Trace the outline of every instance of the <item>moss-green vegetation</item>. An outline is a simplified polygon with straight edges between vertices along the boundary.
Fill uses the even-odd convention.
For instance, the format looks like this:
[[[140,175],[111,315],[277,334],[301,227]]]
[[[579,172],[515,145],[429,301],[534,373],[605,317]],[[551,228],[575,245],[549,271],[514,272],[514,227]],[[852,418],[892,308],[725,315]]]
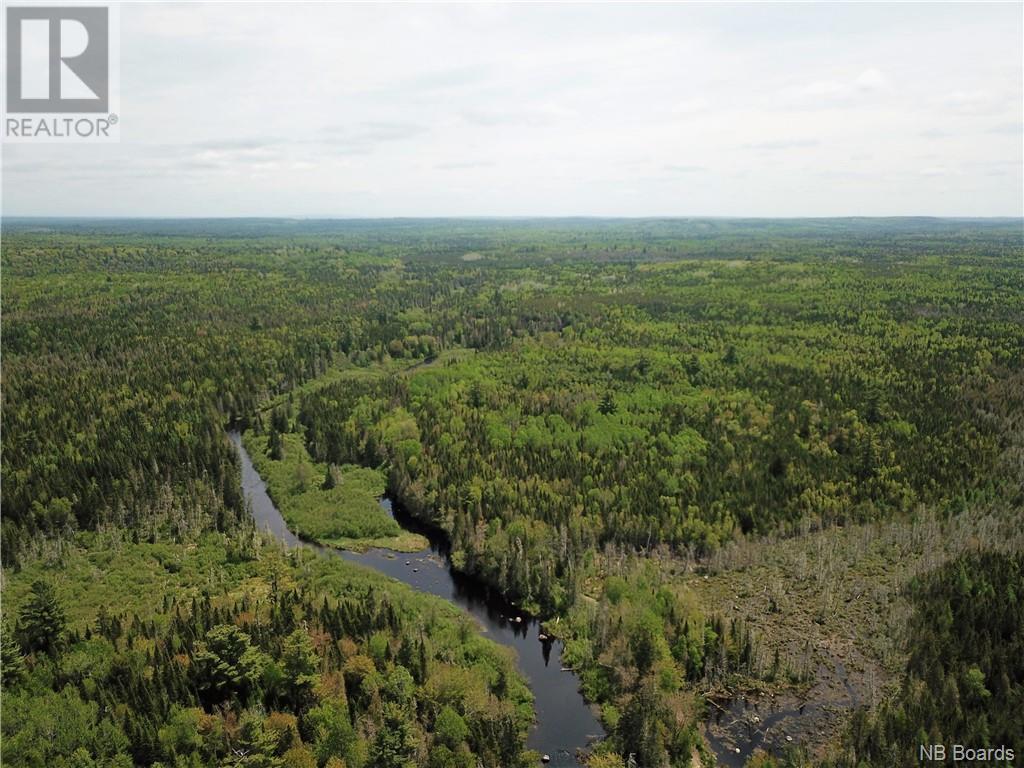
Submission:
[[[225,423],[245,428],[250,450],[286,518],[302,535],[343,546],[412,546],[375,503],[384,485],[414,514],[443,528],[451,537],[454,563],[530,609],[556,617],[587,691],[600,704],[612,737],[602,747],[604,766],[637,753],[650,765],[685,765],[700,746],[701,693],[755,686],[808,687],[811,673],[795,637],[833,642],[851,667],[903,674],[905,658],[871,619],[876,607],[905,608],[898,531],[916,532],[915,520],[967,520],[949,527],[991,549],[990,518],[1019,521],[1022,504],[1024,254],[1019,221],[845,220],[841,221],[309,222],[135,222],[4,230],[3,561],[12,606],[26,598],[16,569],[60,568],[52,575],[74,623],[86,620],[97,603],[76,581],[106,579],[131,607],[162,590],[196,594],[245,567],[250,537]],[[413,731],[399,730],[393,705],[370,711],[364,746],[401,754],[425,723],[418,708]],[[51,684],[38,723],[64,708],[70,722],[104,719]],[[125,729],[135,762],[154,763],[161,728]],[[450,713],[438,711],[446,735],[432,752],[459,766],[461,725]],[[742,559],[774,539],[793,541],[748,566]],[[274,644],[254,631],[252,644],[280,660]],[[301,713],[303,745],[319,726]],[[963,551],[953,548],[919,566],[935,566]],[[854,530],[880,533],[860,550]],[[787,591],[786,569],[807,576]],[[124,558],[139,558],[138,573],[124,574]],[[203,752],[198,763],[214,764],[223,752]],[[351,639],[371,658],[371,637]],[[90,733],[87,754],[109,734]],[[384,727],[398,739],[374,741]]]
[[[239,545],[215,533],[203,533],[187,545],[178,545],[166,542],[134,542],[120,534],[83,532],[72,542],[67,543],[59,554],[36,560],[19,571],[6,573],[3,595],[4,615],[16,616],[27,598],[32,583],[42,581],[52,584],[59,601],[65,606],[70,628],[84,632],[102,607],[124,611],[148,620],[155,618],[166,597],[188,600],[224,584],[234,584],[251,575],[258,565],[243,556]]]
[[[417,593],[360,567],[298,550],[288,555],[249,536],[240,544],[210,533],[191,546],[119,543],[88,537],[71,546],[61,562],[37,565],[6,577],[3,643],[4,705],[3,764],[21,766],[241,765],[286,768],[317,765],[386,766],[435,765],[435,754],[447,756],[439,765],[500,767],[532,764],[522,746],[532,715],[532,695],[515,672],[511,653],[478,636],[469,618],[443,601]]]
[[[478,289],[477,298],[452,299],[464,318],[484,315],[478,353],[405,374],[324,385],[297,399],[310,450],[322,461],[391,463],[391,485],[408,507],[450,531],[456,563],[546,613],[570,604],[588,553],[611,541],[646,550],[661,545],[706,555],[734,538],[907,515],[920,503],[951,510],[999,496],[1003,487],[996,468],[1007,434],[993,414],[1003,406],[1024,339],[1011,318],[1022,302],[1018,277],[1000,268],[951,268],[925,259],[901,270],[890,264],[807,261],[791,263],[680,262],[652,270],[607,264],[597,280],[579,265],[548,268],[543,287]],[[952,314],[950,296],[961,289],[973,297],[972,313]],[[444,329],[447,315],[439,311],[436,328]]]
[[[281,458],[275,459],[270,456],[267,436],[248,433],[243,438],[255,467],[266,483],[269,493],[293,532],[302,537],[335,547],[360,550],[369,547],[379,547],[408,552],[423,550],[428,544],[422,536],[403,531],[381,506],[379,500],[385,491],[385,476],[381,470],[349,465],[331,468],[329,482],[327,465],[312,461],[300,436],[288,433],[281,434]]]

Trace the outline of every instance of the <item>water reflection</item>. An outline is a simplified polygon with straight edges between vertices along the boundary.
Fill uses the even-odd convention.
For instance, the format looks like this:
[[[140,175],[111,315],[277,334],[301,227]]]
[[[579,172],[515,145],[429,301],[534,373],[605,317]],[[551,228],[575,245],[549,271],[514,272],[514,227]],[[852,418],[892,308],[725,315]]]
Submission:
[[[602,727],[580,695],[578,678],[571,672],[564,670],[561,661],[562,645],[557,641],[540,641],[540,623],[472,578],[452,570],[448,559],[449,547],[446,538],[438,531],[414,519],[386,498],[381,504],[405,529],[424,535],[430,543],[429,547],[417,553],[398,553],[375,549],[362,553],[341,551],[301,541],[291,532],[267,493],[266,487],[241,443],[241,433],[231,432],[229,436],[239,451],[242,467],[242,487],[259,530],[266,530],[290,546],[307,546],[327,556],[337,556],[372,568],[424,592],[443,598],[462,608],[475,618],[483,633],[491,639],[515,650],[518,657],[518,667],[534,692],[537,722],[528,737],[527,746],[551,757],[549,765],[559,768],[570,768],[581,765],[575,757],[575,751],[605,736]]]

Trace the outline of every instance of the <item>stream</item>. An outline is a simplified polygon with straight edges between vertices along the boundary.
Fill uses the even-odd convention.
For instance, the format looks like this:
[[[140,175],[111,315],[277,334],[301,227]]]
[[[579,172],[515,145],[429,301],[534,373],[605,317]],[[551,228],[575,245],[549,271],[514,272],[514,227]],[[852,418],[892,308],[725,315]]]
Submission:
[[[448,542],[441,532],[425,526],[412,518],[386,497],[380,503],[403,528],[423,535],[431,542],[428,548],[416,553],[399,553],[378,549],[358,553],[321,546],[303,541],[292,533],[268,494],[264,482],[255,469],[237,431],[231,431],[229,436],[239,452],[242,468],[242,490],[249,503],[258,528],[269,532],[290,547],[306,546],[328,556],[334,556],[369,567],[423,592],[443,598],[471,614],[485,636],[516,651],[518,670],[526,679],[535,697],[536,721],[527,738],[528,747],[551,757],[549,765],[559,768],[581,766],[575,752],[604,737],[604,730],[579,692],[579,680],[575,674],[561,667],[561,642],[543,642],[539,640],[540,622],[526,615],[471,577],[456,572],[450,567]]]

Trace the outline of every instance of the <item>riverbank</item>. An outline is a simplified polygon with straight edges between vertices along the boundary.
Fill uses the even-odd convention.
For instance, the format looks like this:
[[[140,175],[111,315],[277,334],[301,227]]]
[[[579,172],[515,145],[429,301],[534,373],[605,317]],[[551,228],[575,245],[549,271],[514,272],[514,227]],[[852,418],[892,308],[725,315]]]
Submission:
[[[228,532],[202,531],[185,541],[133,541],[130,531],[83,532],[63,543],[59,559],[38,559],[21,570],[3,570],[3,626],[10,626],[33,598],[33,584],[47,584],[68,625],[53,653],[38,653],[9,676],[4,653],[4,765],[139,765],[130,753],[139,744],[164,765],[226,766],[243,753],[263,765],[314,766],[328,758],[347,766],[384,765],[390,750],[379,734],[387,732],[403,736],[394,742],[404,765],[427,766],[437,752],[454,760],[443,765],[480,765],[534,768],[541,760],[524,746],[534,718],[532,693],[516,668],[516,654],[479,632],[475,621],[454,605],[336,556],[321,556],[313,547],[283,547],[240,527]],[[261,674],[245,702],[236,697],[212,703],[190,683],[210,668],[209,649],[225,648],[225,639],[243,646],[250,676]],[[280,692],[296,678],[285,672],[297,657],[307,670],[301,703]],[[172,734],[156,741],[140,742],[138,723],[149,733]],[[239,656],[228,651],[221,669],[240,670]],[[165,706],[139,707],[137,690]],[[289,746],[283,759],[275,735],[285,729]],[[81,754],[116,757],[81,764]],[[272,738],[251,739],[252,731]]]
[[[527,746],[539,755],[549,755],[549,768],[576,768],[583,764],[577,757],[578,752],[587,750],[605,738],[605,732],[592,709],[580,694],[580,681],[576,674],[563,668],[563,647],[559,641],[540,642],[541,624],[518,610],[477,580],[453,570],[447,556],[446,541],[433,537],[422,551],[403,557],[391,551],[372,548],[364,552],[344,551],[310,544],[311,548],[376,570],[420,592],[440,597],[469,614],[485,637],[514,651],[517,670],[527,681],[534,696],[535,722],[527,738]],[[303,544],[288,527],[281,513],[268,494],[266,484],[258,473],[242,439],[234,432],[231,439],[239,450],[242,472],[242,488],[258,528],[267,531],[291,547]],[[396,519],[411,523],[402,509],[394,509]],[[384,509],[391,509],[390,499],[382,502]]]
[[[302,539],[340,549],[356,551],[379,548],[402,552],[415,552],[425,549],[429,543],[422,535],[403,530],[380,506],[379,499],[384,495],[386,480],[382,470],[348,465],[331,469],[331,483],[326,483],[328,468],[310,457],[300,435],[289,433],[281,433],[280,458],[271,458],[268,451],[268,437],[247,430],[242,439],[256,469],[266,484],[267,491],[294,534]]]

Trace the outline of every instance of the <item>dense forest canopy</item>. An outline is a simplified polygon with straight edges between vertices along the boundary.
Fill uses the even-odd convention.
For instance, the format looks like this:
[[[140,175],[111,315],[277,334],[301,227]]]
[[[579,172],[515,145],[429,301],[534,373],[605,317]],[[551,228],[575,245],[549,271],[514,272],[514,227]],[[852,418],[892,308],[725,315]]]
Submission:
[[[87,582],[54,588],[39,565],[29,568],[35,578],[28,590],[23,579],[5,597],[5,613],[17,617],[17,630],[4,633],[3,660],[4,692],[3,753],[5,764],[24,766],[259,766],[265,768],[376,766],[381,768],[506,766],[524,764],[522,741],[532,716],[530,692],[515,673],[511,658],[477,635],[469,619],[449,607],[332,560],[262,548],[257,539],[246,552],[225,552],[222,540],[214,534],[201,537],[187,553],[157,544],[105,542],[117,555],[104,561],[97,549],[74,549],[65,562],[71,572],[103,562],[109,583],[99,590],[109,602],[86,614],[69,615]],[[117,583],[152,570],[151,594],[129,611],[121,607],[139,596],[119,593]],[[162,589],[157,576],[167,568],[177,577]]]
[[[1015,762],[1015,757],[1005,757],[1008,749],[1018,757],[1024,754],[1024,735],[1019,717],[1024,705],[1024,581],[1024,557],[984,553],[962,557],[910,585],[915,611],[909,626],[907,674],[896,697],[875,713],[859,712],[851,726],[848,765],[856,765],[860,759],[875,764],[918,765],[918,744],[966,745],[975,750],[1004,747],[1001,757],[987,757],[980,762]]]
[[[101,764],[215,764],[244,742],[274,765],[329,765],[326,750],[349,766],[427,764],[510,765],[522,758],[528,697],[501,660],[435,707],[429,674],[443,663],[462,669],[479,661],[441,651],[436,628],[413,627],[396,606],[386,617],[354,615],[360,585],[342,577],[330,590],[310,583],[310,566],[269,553],[251,529],[226,426],[243,426],[284,516],[307,535],[340,545],[395,542],[400,532],[373,507],[383,487],[450,538],[453,563],[537,614],[566,619],[567,650],[611,734],[593,762],[641,756],[641,766],[686,765],[700,749],[701,690],[742,678],[799,685],[807,672],[764,657],[746,623],[718,617],[643,558],[685,569],[737,543],[848,526],[917,520],[924,509],[944,520],[998,507],[1018,520],[1022,505],[1020,415],[1024,410],[1024,261],[1020,220],[495,220],[292,221],[254,220],[13,220],[3,222],[3,558],[5,573],[5,756],[18,764],[73,764],[79,748]],[[171,595],[177,582],[191,597],[131,617],[115,609],[118,583],[98,589],[106,598],[66,625],[51,585],[112,544],[158,562]],[[909,706],[931,706],[915,687],[861,724],[848,749],[875,765],[895,755],[875,735]],[[90,723],[91,742],[72,738],[36,753],[31,729],[62,711]],[[217,643],[249,655],[253,665],[218,683],[200,673]],[[319,712],[343,702],[347,747],[321,747]],[[318,680],[300,696],[284,671],[298,653]],[[249,580],[217,590],[202,569],[246,572]],[[1000,702],[1019,694],[1019,672],[1003,664],[1008,680]],[[290,575],[292,588],[273,586],[267,563]],[[213,560],[182,567],[184,554],[197,546]],[[968,667],[949,673],[961,690],[978,676]],[[964,714],[935,712],[940,733]],[[95,565],[124,577],[129,564]]]
[[[62,225],[70,231],[51,235],[47,222],[11,224],[5,238],[4,563],[15,564],[40,530],[49,536],[113,522],[146,528],[160,515],[150,506],[161,485],[169,484],[187,506],[201,490],[219,496],[218,526],[241,509],[220,427],[341,363],[363,367],[388,359],[422,359],[453,348],[480,351],[483,358],[409,382],[450,400],[468,387],[486,400],[473,410],[492,429],[464,460],[491,460],[504,428],[536,454],[548,440],[585,441],[572,467],[548,468],[567,480],[583,479],[597,451],[625,451],[650,473],[623,466],[628,488],[619,495],[615,478],[594,478],[594,493],[616,494],[616,501],[586,503],[585,516],[604,517],[601,534],[641,542],[704,543],[804,515],[867,514],[866,506],[904,508],[916,502],[955,497],[983,484],[998,441],[982,402],[988,382],[1019,361],[1022,347],[1019,228],[1014,222],[882,222],[643,222],[461,223],[335,224],[336,234],[270,235],[253,240],[238,238],[247,228],[291,229],[296,224],[240,222],[207,223],[197,238],[184,222],[120,222],[101,235],[77,232],[100,223]],[[713,243],[745,242],[749,259],[701,260],[702,230]],[[642,515],[614,521],[621,506],[642,505]],[[428,441],[422,484],[430,484],[432,446]],[[735,465],[740,476],[697,470],[705,462],[712,470]],[[430,419],[427,397],[413,418]],[[479,477],[478,466],[447,469]],[[489,400],[519,412],[493,413]],[[432,514],[453,512],[445,499]],[[529,466],[507,480],[528,479]]]

